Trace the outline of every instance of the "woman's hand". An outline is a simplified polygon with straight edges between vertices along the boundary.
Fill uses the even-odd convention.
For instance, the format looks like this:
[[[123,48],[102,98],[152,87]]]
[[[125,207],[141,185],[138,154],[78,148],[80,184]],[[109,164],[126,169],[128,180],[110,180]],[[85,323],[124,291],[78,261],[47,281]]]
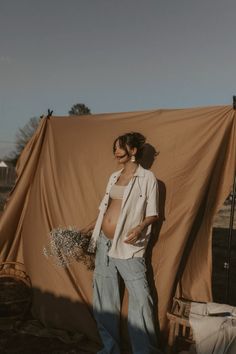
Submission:
[[[140,237],[142,232],[142,228],[141,225],[139,225],[134,228],[130,230],[127,236],[127,237],[124,242],[130,244],[132,244],[136,242],[139,237]]]
[[[128,236],[126,240],[123,242],[130,244],[132,244],[136,242],[139,237],[140,237],[143,230],[151,224],[157,221],[159,217],[157,216],[159,215],[155,215],[155,216],[146,217],[142,222],[141,224],[130,230],[127,236]]]

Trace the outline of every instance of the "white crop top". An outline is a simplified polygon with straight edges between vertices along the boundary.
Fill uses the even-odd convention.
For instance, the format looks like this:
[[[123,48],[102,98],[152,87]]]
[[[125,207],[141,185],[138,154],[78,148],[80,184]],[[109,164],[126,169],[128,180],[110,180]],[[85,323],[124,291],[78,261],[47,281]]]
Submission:
[[[124,191],[126,187],[127,186],[123,186],[114,184],[111,189],[110,192],[110,198],[113,199],[122,199],[123,197]]]

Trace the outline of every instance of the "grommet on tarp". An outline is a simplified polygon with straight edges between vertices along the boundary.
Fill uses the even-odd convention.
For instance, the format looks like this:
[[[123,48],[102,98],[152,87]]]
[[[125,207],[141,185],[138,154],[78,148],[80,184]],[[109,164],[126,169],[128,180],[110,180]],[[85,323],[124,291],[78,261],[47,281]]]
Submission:
[[[229,263],[228,262],[224,262],[224,269],[229,269]]]

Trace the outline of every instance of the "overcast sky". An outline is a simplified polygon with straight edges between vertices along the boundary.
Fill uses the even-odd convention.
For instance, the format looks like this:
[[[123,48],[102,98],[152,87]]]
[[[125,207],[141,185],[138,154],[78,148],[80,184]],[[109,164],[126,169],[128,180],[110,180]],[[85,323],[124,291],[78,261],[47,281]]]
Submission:
[[[236,93],[236,0],[230,0],[4,0],[0,0],[0,157],[12,149],[18,127],[24,126],[31,117],[46,114],[48,108],[52,109],[55,115],[66,115],[73,104],[82,102],[89,106],[93,113],[144,110],[148,109],[189,107],[228,104],[232,104],[232,95]]]

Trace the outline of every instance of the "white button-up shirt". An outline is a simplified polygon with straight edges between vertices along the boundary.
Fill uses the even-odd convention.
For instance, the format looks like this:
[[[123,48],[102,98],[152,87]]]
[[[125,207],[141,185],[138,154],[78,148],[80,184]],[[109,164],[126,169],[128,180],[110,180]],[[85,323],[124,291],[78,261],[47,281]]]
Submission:
[[[128,244],[124,242],[130,230],[140,224],[146,217],[158,215],[159,205],[159,200],[158,183],[156,178],[152,171],[145,169],[140,164],[138,167],[132,178],[126,187],[123,195],[120,213],[117,224],[112,244],[108,254],[111,257],[125,259],[136,257],[143,257],[151,232],[151,225],[150,225],[142,231],[141,237],[133,244]],[[110,175],[105,194],[99,206],[99,213],[91,239],[88,250],[91,252],[95,252],[97,240],[100,234],[103,217],[108,207],[110,195],[110,191],[112,187],[117,181],[123,169],[122,169]]]

